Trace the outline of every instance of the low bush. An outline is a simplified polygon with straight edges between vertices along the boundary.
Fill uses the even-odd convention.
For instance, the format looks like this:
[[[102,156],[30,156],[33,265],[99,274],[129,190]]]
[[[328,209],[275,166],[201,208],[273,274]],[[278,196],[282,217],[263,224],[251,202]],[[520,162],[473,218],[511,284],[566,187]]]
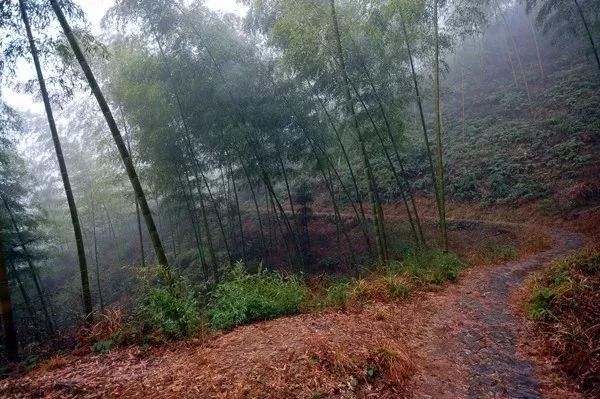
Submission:
[[[388,273],[393,274],[405,274],[414,280],[421,283],[439,285],[448,280],[454,280],[458,277],[460,270],[466,265],[456,254],[433,248],[421,250],[408,252],[403,260],[399,262],[391,262],[388,266]]]
[[[183,277],[177,277],[170,283],[166,283],[156,284],[146,287],[144,301],[142,308],[141,315],[146,323],[155,331],[162,336],[169,339],[177,339],[192,335],[195,333],[201,324],[201,319],[198,298],[189,281]]]
[[[262,271],[256,274],[247,274],[242,263],[238,263],[229,274],[227,280],[217,286],[213,292],[207,313],[210,324],[216,329],[225,329],[249,322],[269,319],[284,315],[296,313],[307,291],[305,284],[298,278],[293,276],[288,278],[273,272]]]
[[[600,396],[600,317],[600,251],[585,252],[553,262],[550,267],[535,279],[532,292],[528,304],[529,317],[535,321],[549,350],[558,360],[561,367],[583,392],[586,396],[593,397]]]

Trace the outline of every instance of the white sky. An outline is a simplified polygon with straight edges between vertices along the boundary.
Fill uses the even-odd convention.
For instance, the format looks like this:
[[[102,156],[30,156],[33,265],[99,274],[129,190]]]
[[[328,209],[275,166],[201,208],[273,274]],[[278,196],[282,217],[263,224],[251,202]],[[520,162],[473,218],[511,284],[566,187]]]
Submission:
[[[4,86],[2,89],[2,98],[8,105],[21,112],[26,112],[43,113],[43,104],[35,99],[32,95],[15,91],[13,88]],[[114,4],[114,0],[76,0],[75,2],[80,5],[86,14],[93,33],[97,35],[101,33],[100,22],[107,10]],[[237,3],[236,0],[205,0],[205,6],[216,11],[234,13],[241,16],[245,15],[246,10],[244,6]],[[17,80],[22,83],[35,77],[34,71],[31,65],[23,61],[17,65]]]

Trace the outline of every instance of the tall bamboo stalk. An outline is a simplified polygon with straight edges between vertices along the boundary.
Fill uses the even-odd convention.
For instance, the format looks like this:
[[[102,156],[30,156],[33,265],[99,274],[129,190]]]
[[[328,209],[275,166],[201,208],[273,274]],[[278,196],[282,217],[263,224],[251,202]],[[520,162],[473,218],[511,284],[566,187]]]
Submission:
[[[136,220],[138,235],[138,237],[140,248],[141,264],[144,269],[146,267],[145,258],[144,244],[143,237],[141,222],[139,204],[136,197],[135,199]],[[125,137],[128,150],[130,154],[132,154],[131,150],[131,146],[130,137],[127,127],[126,121],[123,121],[123,124],[125,132]]]
[[[39,85],[55,150],[64,187],[74,232],[81,278],[84,316],[86,319],[90,318],[93,310],[88,275],[87,264],[80,222],[72,190],[66,165],[64,159],[60,142],[48,93],[37,50],[29,21],[25,0],[19,0],[21,16],[26,30],[31,54],[33,59]]]
[[[419,86],[411,48],[410,41],[403,13],[400,10],[400,19],[406,46],[411,72],[416,98],[423,135],[432,183],[434,190],[440,223],[443,217],[442,206],[440,199],[439,186],[437,180],[431,147],[429,140],[427,129]]]
[[[8,278],[8,274],[6,265],[4,248],[1,234],[0,236],[0,318],[3,329],[4,345],[6,354],[6,358],[10,361],[17,361],[19,357],[18,352],[18,341],[14,321],[12,303]]]
[[[35,312],[28,294],[20,277],[19,272],[16,268],[13,261],[9,260],[8,263],[10,270],[14,277],[17,282],[17,285],[21,294],[26,310],[30,317],[33,325],[35,339],[41,342],[41,337],[39,333],[39,328],[38,326]]]
[[[434,0],[434,26],[435,36],[434,75],[435,103],[435,121],[437,148],[437,175],[438,189],[440,204],[440,231],[443,251],[448,251],[448,244],[445,208],[444,168],[443,159],[441,124],[440,93],[439,46],[438,15],[438,0]]]
[[[33,264],[33,259],[27,248],[19,227],[14,216],[14,214],[6,198],[0,194],[2,201],[11,221],[12,226],[15,231],[21,247],[25,256],[31,278],[33,282],[41,304],[48,331],[52,335],[54,335],[54,326],[48,307],[38,274]]]
[[[387,242],[383,217],[383,211],[379,197],[378,189],[366,148],[365,141],[363,137],[352,101],[352,97],[350,91],[349,79],[346,71],[345,62],[336,12],[335,5],[335,0],[330,0],[331,14],[341,73],[343,78],[345,88],[344,93],[346,97],[347,107],[350,114],[354,122],[354,127],[357,134],[360,149],[365,170],[367,177],[368,188],[371,199],[373,218],[376,233],[378,252],[378,258],[381,263],[387,263],[388,259],[388,253]]]
[[[86,59],[74,34],[57,0],[50,0],[51,5],[67,39],[80,65],[92,91],[106,120],[119,153],[122,160],[136,196],[152,242],[158,263],[168,270],[169,265],[145,195],[129,153],[107,102]],[[170,272],[167,279],[171,279]]]
[[[577,9],[579,15],[581,19],[584,26],[585,30],[596,60],[599,69],[600,71],[600,57],[598,53],[598,49],[597,49],[591,32],[587,21],[585,17],[582,9],[580,5],[578,0],[573,0]]]

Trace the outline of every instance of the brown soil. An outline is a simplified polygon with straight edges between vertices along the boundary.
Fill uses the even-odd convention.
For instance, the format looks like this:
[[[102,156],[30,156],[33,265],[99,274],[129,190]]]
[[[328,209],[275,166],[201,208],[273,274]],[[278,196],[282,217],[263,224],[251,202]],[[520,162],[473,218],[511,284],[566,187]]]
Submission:
[[[348,312],[334,311],[301,315],[244,326],[205,341],[195,340],[174,343],[143,353],[139,347],[116,349],[105,355],[69,356],[53,359],[27,375],[6,379],[0,383],[0,396],[64,398],[88,397],[223,398],[511,398],[539,398],[544,382],[536,377],[536,371],[545,369],[519,350],[518,337],[522,322],[510,305],[511,292],[520,286],[530,271],[582,245],[579,236],[559,230],[550,230],[555,242],[552,248],[517,261],[469,269],[461,277],[458,282],[438,291],[415,293],[408,302],[370,303]],[[372,376],[368,370],[378,370]]]

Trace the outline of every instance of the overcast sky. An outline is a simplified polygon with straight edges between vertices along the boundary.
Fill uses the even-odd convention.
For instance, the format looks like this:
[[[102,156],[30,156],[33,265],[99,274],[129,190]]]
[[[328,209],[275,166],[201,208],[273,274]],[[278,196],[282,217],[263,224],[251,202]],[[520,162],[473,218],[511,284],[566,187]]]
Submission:
[[[43,112],[43,105],[41,101],[37,101],[30,95],[24,93],[16,92],[12,87],[2,87],[2,98],[8,105],[19,111],[40,113]],[[85,12],[94,34],[101,34],[100,22],[107,10],[114,4],[114,0],[75,0],[76,3],[80,5]],[[223,12],[230,12],[243,16],[245,9],[242,5],[237,4],[236,0],[206,0],[204,4],[209,8]],[[17,80],[22,83],[30,79],[35,78],[34,69],[26,62],[20,62],[17,67]]]

